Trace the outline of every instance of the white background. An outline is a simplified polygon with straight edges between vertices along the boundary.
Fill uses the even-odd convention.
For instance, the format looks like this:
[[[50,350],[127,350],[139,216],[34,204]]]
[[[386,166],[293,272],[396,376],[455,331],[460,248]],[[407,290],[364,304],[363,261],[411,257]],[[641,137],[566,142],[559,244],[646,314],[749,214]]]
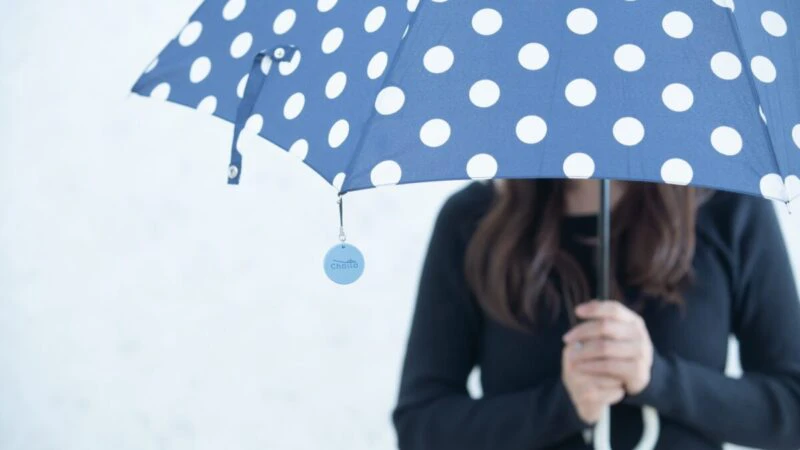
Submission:
[[[463,183],[442,183],[353,193],[345,201],[348,233],[367,255],[367,274],[357,285],[343,289],[324,280],[320,258],[337,237],[335,192],[308,168],[263,142],[246,151],[243,185],[232,189],[225,182],[231,125],[186,109],[132,96],[126,93],[140,72],[187,19],[199,0],[139,0],[132,2],[29,0],[22,2],[5,1],[0,23],[0,404],[0,450],[189,449],[393,449],[395,445],[389,415],[395,399],[399,371],[421,261],[435,215],[444,198]],[[799,276],[800,233],[786,233]],[[800,213],[790,218],[782,204],[779,210],[786,230],[800,230]]]

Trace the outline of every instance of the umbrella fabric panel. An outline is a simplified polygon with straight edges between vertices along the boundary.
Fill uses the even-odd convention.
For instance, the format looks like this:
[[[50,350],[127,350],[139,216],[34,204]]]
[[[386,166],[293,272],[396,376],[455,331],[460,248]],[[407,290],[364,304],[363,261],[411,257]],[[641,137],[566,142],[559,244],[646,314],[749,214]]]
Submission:
[[[790,176],[800,174],[800,107],[800,3],[790,0],[740,1],[735,2],[732,17],[741,42],[741,49],[745,58],[744,63],[749,66],[753,74],[754,88],[762,106],[768,134],[779,166],[788,180],[790,195],[800,195],[800,186],[796,177]]]
[[[302,148],[298,153],[313,169],[330,182],[347,166],[366,122],[372,112],[372,105],[411,18],[411,12],[404,2],[338,2],[331,0],[311,2],[278,1],[210,0],[203,3],[176,37],[161,53],[136,83],[132,91],[209,112],[232,123],[236,120],[237,109],[243,98],[251,66],[259,51],[280,46],[294,47],[297,51],[291,61],[274,64],[266,57],[262,69],[267,76],[248,124],[249,132],[256,132],[286,150]]]
[[[751,79],[730,10],[710,1],[592,3],[591,9],[575,7],[578,2],[546,2],[487,6],[482,1],[423,3],[386,85],[403,90],[404,103],[397,113],[374,116],[345,186],[345,191],[374,185],[464,178],[593,177],[704,185],[784,200],[800,194],[800,141],[792,140],[792,125],[800,123],[796,67],[788,55],[798,50],[797,34],[783,37],[785,43],[764,41],[768,35],[754,10],[766,11],[770,2],[752,3],[738,12],[753,15],[760,28],[751,30],[753,45],[770,44],[761,51],[781,62],[781,78],[770,84]],[[759,114],[761,91],[785,100],[762,105],[766,116],[780,115],[784,120],[766,127]],[[779,0],[771,5],[793,17],[800,7]],[[772,185],[772,177],[786,179],[791,192],[781,192]],[[431,63],[431,54],[445,55],[446,63]]]

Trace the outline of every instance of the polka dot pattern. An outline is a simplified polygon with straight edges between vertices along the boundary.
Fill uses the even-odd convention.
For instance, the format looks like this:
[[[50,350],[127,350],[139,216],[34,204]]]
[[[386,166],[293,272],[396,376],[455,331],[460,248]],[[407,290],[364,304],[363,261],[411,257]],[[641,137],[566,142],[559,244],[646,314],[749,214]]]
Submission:
[[[441,45],[433,47],[426,52],[423,61],[424,67],[433,74],[440,74],[449,70],[452,66],[454,62],[454,54],[448,47]]]
[[[588,179],[595,173],[595,162],[588,153],[571,153],[564,161],[563,166],[564,175],[568,178],[579,179]]]
[[[497,161],[495,159],[492,155],[485,153],[481,153],[470,158],[467,164],[466,169],[467,175],[472,179],[488,179],[492,178],[496,175],[498,167]]]
[[[501,95],[500,88],[493,80],[481,80],[472,85],[469,92],[470,101],[478,108],[489,108],[497,103]]]
[[[439,180],[503,178],[605,178],[642,180],[679,185],[696,184],[784,200],[800,195],[800,89],[796,51],[800,36],[797,16],[787,2],[714,0],[587,2],[559,2],[544,10],[537,2],[458,2],[454,0],[401,0],[394,2],[345,2],[337,0],[313,0],[306,2],[257,2],[253,0],[205,1],[157,58],[153,58],[133,90],[145,96],[182,104],[233,122],[243,116],[242,135],[265,137],[313,169],[338,189],[348,191],[378,186]],[[237,182],[243,171],[232,147],[230,182]]]
[[[503,20],[502,16],[496,9],[486,8],[476,12],[472,19],[472,26],[475,32],[484,36],[490,36],[498,32],[502,26]]]

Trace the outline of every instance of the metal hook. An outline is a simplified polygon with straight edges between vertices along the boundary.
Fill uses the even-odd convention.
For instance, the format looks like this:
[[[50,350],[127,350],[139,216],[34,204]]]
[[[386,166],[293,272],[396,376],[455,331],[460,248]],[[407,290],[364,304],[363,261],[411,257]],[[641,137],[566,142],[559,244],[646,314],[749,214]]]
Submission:
[[[339,238],[340,242],[344,243],[346,241],[346,237],[344,229],[343,216],[343,198],[341,194],[340,194],[337,201],[339,210],[339,222],[340,226],[339,231]]]

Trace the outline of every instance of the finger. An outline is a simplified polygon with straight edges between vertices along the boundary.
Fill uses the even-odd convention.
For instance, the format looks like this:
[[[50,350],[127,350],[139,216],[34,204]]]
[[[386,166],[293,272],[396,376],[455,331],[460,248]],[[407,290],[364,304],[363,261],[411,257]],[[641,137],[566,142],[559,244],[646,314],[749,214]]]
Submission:
[[[572,386],[575,386],[578,391],[583,391],[601,388],[602,389],[606,389],[619,388],[623,387],[623,383],[621,379],[615,377],[604,375],[595,375],[586,373],[573,369],[572,369],[568,375]]]
[[[596,375],[592,376],[587,376],[588,382],[594,389],[607,390],[623,389],[623,384],[621,380],[617,378],[601,375]]]
[[[600,399],[599,403],[603,405],[613,405],[618,403],[622,401],[625,396],[625,390],[620,388],[621,389],[605,389],[601,391],[600,396],[599,394]]]
[[[639,333],[639,329],[632,323],[606,319],[585,322],[575,327],[564,335],[563,341],[567,343],[583,342],[595,339],[630,340],[635,340]]]
[[[575,364],[574,369],[579,372],[590,375],[615,377],[623,380],[629,378],[631,375],[636,373],[637,367],[635,360],[623,359],[606,359],[600,360],[583,361]]]
[[[623,399],[626,391],[621,388],[594,388],[581,392],[578,397],[578,401],[585,404],[603,406],[617,403]]]
[[[606,301],[594,300],[580,305],[575,309],[576,315],[580,318],[589,320],[592,319],[608,319],[617,320],[625,322],[635,322],[639,320],[640,316],[618,301]]]
[[[638,341],[628,340],[594,339],[593,340],[583,341],[580,346],[574,345],[567,346],[567,360],[574,363],[596,359],[606,359],[610,358],[625,359],[632,359],[640,355],[642,351],[641,346]]]

